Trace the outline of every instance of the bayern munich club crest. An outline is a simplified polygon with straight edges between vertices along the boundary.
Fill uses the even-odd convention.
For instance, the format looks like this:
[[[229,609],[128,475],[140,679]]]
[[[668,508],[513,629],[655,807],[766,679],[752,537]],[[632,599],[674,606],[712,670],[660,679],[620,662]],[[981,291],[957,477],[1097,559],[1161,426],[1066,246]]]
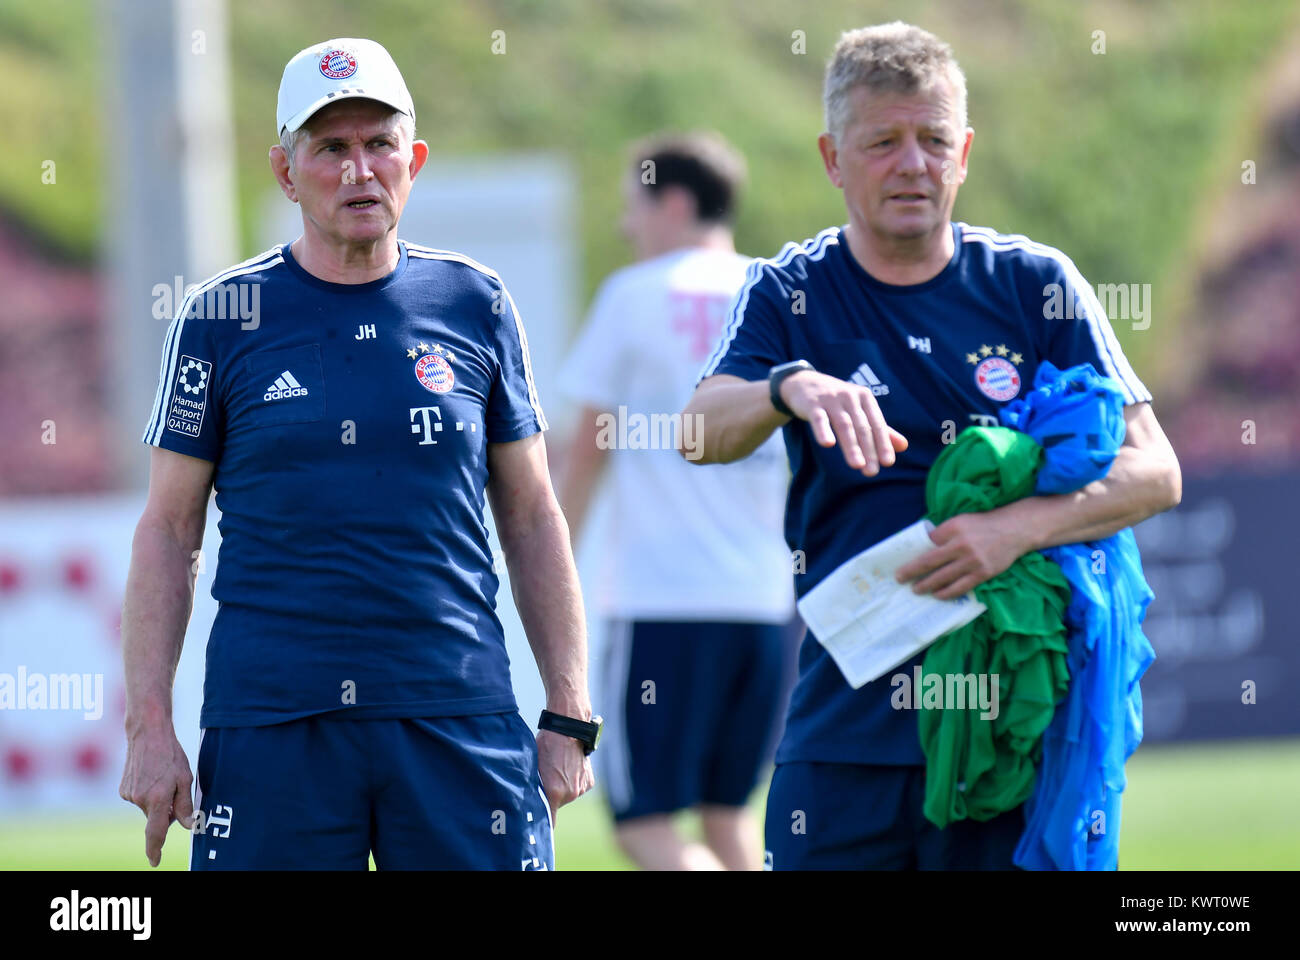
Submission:
[[[415,359],[414,372],[419,383],[429,391],[439,394],[444,394],[452,390],[455,384],[455,378],[452,365],[455,361],[455,354],[436,343],[431,346],[422,342],[407,350],[408,359]]]
[[[985,344],[977,351],[966,354],[966,362],[975,365],[974,377],[977,387],[986,396],[995,401],[1004,402],[1014,399],[1020,393],[1022,378],[1017,366],[1024,361],[1021,353],[1012,351],[1003,343],[995,347]]]
[[[339,49],[327,51],[322,57],[319,65],[320,73],[330,79],[341,80],[352,76],[357,71],[357,62],[355,57],[347,51]]]

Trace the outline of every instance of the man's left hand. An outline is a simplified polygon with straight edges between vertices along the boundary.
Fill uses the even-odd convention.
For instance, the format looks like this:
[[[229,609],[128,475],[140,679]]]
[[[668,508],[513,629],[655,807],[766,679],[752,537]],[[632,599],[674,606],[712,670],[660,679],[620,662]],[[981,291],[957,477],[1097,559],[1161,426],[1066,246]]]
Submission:
[[[1004,571],[1021,556],[1033,549],[1024,531],[997,510],[959,514],[937,526],[929,535],[936,547],[899,568],[895,578],[900,582],[913,581],[914,592],[931,595],[938,599],[954,599]]]
[[[537,732],[538,766],[543,788],[551,808],[551,819],[553,824],[558,822],[558,809],[590,790],[594,784],[594,776],[589,757],[584,755],[582,743],[574,738],[548,730],[541,730]]]

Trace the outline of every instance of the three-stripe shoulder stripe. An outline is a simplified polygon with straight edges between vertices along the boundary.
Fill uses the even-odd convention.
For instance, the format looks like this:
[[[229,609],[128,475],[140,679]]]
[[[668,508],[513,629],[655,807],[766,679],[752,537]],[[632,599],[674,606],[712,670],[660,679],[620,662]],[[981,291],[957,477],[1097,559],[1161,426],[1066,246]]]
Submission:
[[[975,227],[960,223],[963,242],[978,242],[999,250],[1020,250],[1055,261],[1064,272],[1069,286],[1077,291],[1084,304],[1084,313],[1095,348],[1107,369],[1105,373],[1118,381],[1125,394],[1127,404],[1149,401],[1153,398],[1127,360],[1102,306],[1095,293],[1071,259],[1059,249],[1033,241],[1023,235],[1005,235],[984,227]]]
[[[531,358],[526,333],[517,306],[501,278],[496,271],[465,255],[452,251],[437,249],[404,241],[409,256],[421,259],[458,262],[467,265],[494,280],[503,292],[510,306],[521,348],[529,402],[542,430],[550,429],[541,406],[532,370]]]
[[[733,299],[723,337],[707,361],[698,379],[703,379],[713,374],[738,333],[741,326],[751,290],[762,278],[764,266],[786,267],[798,256],[805,256],[810,260],[820,260],[830,246],[838,244],[838,227],[830,227],[800,244],[790,242],[785,245],[775,258],[755,258],[748,267],[744,284]]]
[[[454,251],[431,247],[402,240],[407,249],[408,255],[416,255],[426,259],[450,260],[463,263],[490,277],[504,286],[499,275],[495,270],[464,254]]]
[[[270,249],[209,278],[195,288],[181,303],[175,313],[165,336],[158,384],[152,413],[143,438],[144,442],[155,445],[160,441],[166,417],[166,388],[171,370],[175,367],[186,317],[194,301],[212,287],[236,277],[260,271],[285,262],[279,245]]]

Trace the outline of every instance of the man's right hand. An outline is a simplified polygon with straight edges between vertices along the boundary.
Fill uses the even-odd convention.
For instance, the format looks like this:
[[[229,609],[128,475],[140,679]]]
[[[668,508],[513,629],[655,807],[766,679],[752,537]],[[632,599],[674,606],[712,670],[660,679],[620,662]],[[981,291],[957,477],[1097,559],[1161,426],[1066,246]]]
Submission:
[[[870,477],[878,474],[880,466],[893,466],[896,452],[907,450],[908,439],[887,425],[871,390],[819,372],[807,370],[788,376],[780,385],[780,397],[798,418],[808,421],[816,442],[825,448],[839,444],[848,466]]]
[[[128,753],[119,793],[122,798],[140,807],[147,818],[145,831],[146,855],[151,866],[158,866],[167,831],[173,821],[179,821],[187,830],[192,828],[194,811],[191,796],[192,777],[187,757],[170,724],[163,727],[154,727],[128,735]]]

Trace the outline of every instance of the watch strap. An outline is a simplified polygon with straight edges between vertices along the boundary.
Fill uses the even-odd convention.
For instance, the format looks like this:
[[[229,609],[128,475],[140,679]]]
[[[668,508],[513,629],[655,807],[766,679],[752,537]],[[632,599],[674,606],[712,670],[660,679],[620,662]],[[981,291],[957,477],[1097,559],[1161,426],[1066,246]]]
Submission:
[[[590,754],[595,748],[601,726],[599,722],[589,722],[566,716],[543,709],[538,722],[538,728],[547,730],[579,740],[583,745],[585,754]]]
[[[785,379],[798,372],[815,369],[810,363],[801,359],[771,367],[768,378],[770,399],[773,407],[782,414],[791,418],[795,417],[794,412],[789,408],[780,395],[780,388]]]

